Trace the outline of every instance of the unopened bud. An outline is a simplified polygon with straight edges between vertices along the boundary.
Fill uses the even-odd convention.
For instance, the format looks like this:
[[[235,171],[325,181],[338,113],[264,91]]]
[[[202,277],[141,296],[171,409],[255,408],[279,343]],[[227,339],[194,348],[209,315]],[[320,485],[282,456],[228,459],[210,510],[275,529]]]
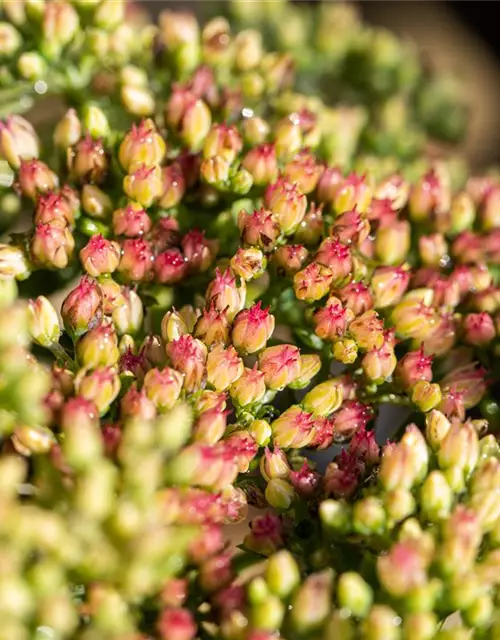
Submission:
[[[340,575],[337,585],[337,595],[339,606],[344,609],[347,609],[354,617],[364,618],[367,614],[371,607],[373,599],[373,593],[371,588],[359,574],[354,572],[347,572]]]
[[[36,300],[30,302],[28,308],[29,312],[28,321],[28,329],[33,340],[42,346],[50,348],[53,344],[58,342],[61,332],[58,315],[56,311],[48,299],[43,296],[39,296]]]
[[[422,412],[426,413],[433,409],[441,402],[442,394],[439,384],[427,382],[426,380],[420,380],[414,385],[412,393],[412,400]]]

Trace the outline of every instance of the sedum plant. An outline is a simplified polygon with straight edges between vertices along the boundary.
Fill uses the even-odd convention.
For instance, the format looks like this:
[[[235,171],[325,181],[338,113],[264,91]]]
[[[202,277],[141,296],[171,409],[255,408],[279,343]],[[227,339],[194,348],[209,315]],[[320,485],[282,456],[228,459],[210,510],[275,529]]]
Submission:
[[[192,15],[164,11],[155,27],[119,1],[23,1],[2,3],[0,84],[9,94],[0,128],[5,225],[16,222],[0,246],[0,640],[167,640],[414,640],[500,637],[500,447],[498,443],[498,381],[500,184],[494,174],[468,178],[462,162],[428,153],[431,142],[458,137],[464,107],[441,76],[430,76],[415,51],[389,34],[364,26],[348,6],[329,3],[315,12],[280,3],[233,3],[229,9],[238,31],[222,16],[200,26]],[[26,97],[53,92],[64,106],[61,117],[38,133],[21,113]],[[377,426],[391,405],[392,432],[388,441]],[[235,548],[232,525],[245,528]]]

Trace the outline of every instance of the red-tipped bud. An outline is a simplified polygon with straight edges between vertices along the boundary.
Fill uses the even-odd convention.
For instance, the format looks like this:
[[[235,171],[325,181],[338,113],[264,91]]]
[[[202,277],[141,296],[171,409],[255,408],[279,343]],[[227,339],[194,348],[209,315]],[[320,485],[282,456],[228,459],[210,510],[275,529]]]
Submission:
[[[383,322],[375,311],[369,310],[353,320],[349,326],[349,332],[361,350],[368,351],[381,347],[384,341],[383,326]]]
[[[149,165],[141,164],[131,171],[132,172],[124,178],[123,185],[124,192],[130,199],[135,201],[146,208],[150,207],[163,193],[163,183],[161,170],[158,165]]]
[[[361,429],[364,429],[373,417],[373,411],[371,407],[355,400],[346,400],[335,414],[333,419],[335,435],[335,439],[338,441],[348,440],[357,432]]]
[[[275,323],[274,316],[269,313],[269,309],[262,309],[260,301],[248,309],[240,311],[234,320],[232,333],[231,335],[233,344],[239,352],[245,355],[257,352],[265,347],[274,330]]]
[[[465,231],[455,238],[452,244],[451,253],[461,264],[484,262],[485,253],[482,238],[477,234],[471,231]]]
[[[194,337],[201,339],[205,344],[209,348],[219,343],[228,344],[229,338],[230,324],[225,310],[219,312],[212,303],[209,307],[204,309],[201,316],[197,320],[193,333]]]
[[[448,251],[448,247],[444,237],[441,232],[419,237],[419,253],[423,264],[436,267],[443,266],[449,260]]]
[[[315,423],[313,414],[306,412],[298,406],[291,406],[283,412],[279,418],[274,421],[271,425],[273,433],[273,443],[284,449],[292,448],[299,449],[308,446],[313,440],[315,433]]]
[[[188,264],[189,269],[195,271],[204,272],[212,265],[218,250],[218,242],[215,240],[209,240],[205,238],[204,232],[193,229],[186,234],[182,239],[181,244],[184,256]]]
[[[351,274],[353,267],[350,249],[335,238],[327,238],[321,244],[315,257],[316,261],[330,268],[332,272],[334,286],[342,286]]]
[[[333,342],[344,335],[350,322],[353,320],[354,316],[353,312],[344,308],[338,298],[332,296],[327,301],[325,306],[317,310],[313,316],[313,322],[315,326],[315,333],[322,339]]]
[[[283,270],[289,276],[293,275],[302,268],[307,260],[309,253],[307,249],[302,245],[283,245],[275,250],[272,257],[273,262],[277,265],[279,270]]]
[[[360,315],[374,306],[373,299],[369,289],[366,285],[361,282],[353,282],[340,289],[336,293],[336,295],[343,304],[345,308],[351,310],[355,316]]]
[[[247,431],[236,431],[224,441],[225,453],[228,455],[232,454],[237,461],[238,467],[240,473],[247,473],[250,464],[257,454],[259,447],[253,436]]]
[[[294,382],[300,376],[300,352],[298,348],[294,346],[285,344],[269,347],[260,354],[258,362],[259,370],[264,373],[264,379],[267,387],[274,390],[279,390]]]
[[[489,314],[485,312],[480,313],[468,314],[463,318],[462,327],[464,341],[474,346],[484,346],[493,340],[496,334],[495,326],[493,320]]]
[[[238,226],[240,230],[243,243],[247,245],[258,247],[265,252],[269,252],[273,250],[280,235],[280,228],[272,213],[262,208],[250,214],[243,210],[238,214]]]
[[[18,179],[20,188],[23,195],[34,200],[38,195],[55,189],[58,185],[58,177],[46,164],[38,160],[22,160],[19,168]]]
[[[230,267],[235,274],[247,282],[253,279],[261,276],[264,272],[266,267],[267,261],[263,253],[260,249],[251,247],[249,248],[242,248],[240,247],[230,261]]]
[[[102,140],[95,140],[88,133],[87,136],[78,141],[74,147],[68,150],[68,168],[72,179],[83,182],[100,183],[105,178],[108,168],[108,158]]]
[[[104,415],[118,395],[120,388],[120,380],[118,374],[114,368],[107,367],[89,371],[82,369],[75,379],[75,386],[78,394],[85,398],[94,402],[98,409],[101,415]]]
[[[418,300],[404,300],[396,305],[391,315],[391,318],[396,330],[397,334],[404,339],[412,338],[419,341],[425,341],[436,328],[437,316],[435,310]]]
[[[266,393],[266,389],[264,377],[264,374],[255,367],[252,369],[245,368],[239,379],[232,384],[229,390],[233,403],[241,407],[253,404],[260,401]]]
[[[36,225],[41,224],[51,224],[62,227],[74,224],[74,211],[71,205],[65,197],[59,193],[50,192],[45,195],[42,195],[37,198],[35,214],[34,215],[34,222]]]
[[[83,367],[91,368],[104,367],[110,367],[114,365],[118,362],[120,355],[118,348],[118,341],[116,333],[112,325],[102,323],[89,331],[79,340],[76,346],[76,351],[79,361]]]
[[[190,335],[186,334],[168,344],[166,348],[167,355],[173,367],[184,375],[184,388],[188,393],[196,391],[201,387],[206,377],[206,371],[207,349],[201,341],[194,338]]]
[[[126,334],[130,336],[135,336],[141,330],[144,317],[144,309],[140,296],[132,289],[123,287],[122,292],[122,303],[117,306],[113,311],[112,316],[112,320],[118,334],[122,336]]]
[[[35,131],[30,123],[20,116],[16,115],[11,115],[4,122],[0,122],[0,157],[4,158],[14,169],[18,168],[22,160],[38,159],[39,151],[39,141]]]
[[[227,416],[228,412],[224,410],[223,406],[216,406],[206,410],[198,416],[193,429],[194,440],[208,444],[215,444],[222,438],[225,432],[227,423]]]
[[[285,166],[284,173],[285,177],[291,182],[297,184],[302,193],[308,194],[314,191],[323,172],[324,167],[317,163],[316,157],[307,151],[301,151],[296,155],[294,159]]]
[[[247,549],[266,556],[269,556],[283,546],[283,527],[280,517],[271,513],[267,513],[253,519],[250,524],[250,533],[244,538],[244,545]]]
[[[36,226],[31,242],[31,254],[34,262],[44,267],[56,269],[63,269],[67,267],[73,252],[75,244],[73,236],[67,227],[61,227],[48,224],[40,224]]]
[[[443,394],[446,395],[449,389],[456,393],[462,394],[462,401],[465,408],[468,409],[475,406],[480,402],[486,391],[488,386],[487,376],[486,378],[487,371],[474,362],[453,370],[440,382],[443,389]]]
[[[370,188],[366,182],[364,177],[361,177],[353,173],[341,182],[336,189],[333,203],[336,214],[341,214],[345,212],[356,210],[360,213],[365,213],[370,205],[372,198],[372,193]]]
[[[148,397],[144,389],[138,391],[136,383],[134,383],[127,391],[120,401],[120,418],[123,420],[134,417],[140,418],[144,420],[150,420],[154,418],[156,414],[156,409],[154,404]]]
[[[214,124],[205,139],[203,150],[203,157],[208,158],[218,156],[224,158],[228,163],[232,164],[241,150],[243,145],[241,137],[236,127],[232,125],[218,124]]]
[[[336,498],[348,498],[352,496],[358,488],[360,480],[360,474],[364,465],[358,459],[343,450],[337,460],[329,464],[325,472],[323,480],[323,488],[326,494],[334,496]]]
[[[240,286],[237,285],[235,277],[229,268],[223,272],[216,268],[216,276],[210,283],[207,288],[206,297],[207,303],[212,302],[219,311],[226,311],[228,319],[232,321],[235,316],[243,307],[245,302],[246,292],[245,282],[241,281]]]
[[[278,169],[276,151],[275,146],[271,144],[262,144],[251,149],[245,156],[241,165],[252,175],[255,184],[259,186],[266,185],[274,181],[277,175]]]
[[[391,376],[396,366],[397,362],[393,347],[385,342],[380,348],[369,351],[363,358],[361,364],[364,373],[368,380],[376,384],[382,384],[385,380]]]
[[[141,121],[138,127],[133,123],[131,130],[127,132],[119,147],[118,156],[120,163],[127,172],[135,165],[143,164],[152,165],[160,164],[165,156],[166,150],[166,145],[163,139],[157,130],[153,121],[149,119]]]
[[[381,584],[387,593],[398,598],[404,597],[413,590],[423,586],[427,581],[426,564],[427,566],[426,556],[416,543],[409,540],[394,545],[388,553],[379,557],[377,563],[377,573]]]
[[[213,557],[204,562],[200,568],[198,577],[200,585],[202,589],[209,592],[218,591],[223,587],[228,585],[233,579],[232,562],[231,554],[228,552]]]
[[[154,270],[157,281],[162,284],[169,285],[179,282],[186,277],[189,267],[185,257],[179,249],[175,248],[170,248],[157,255],[154,261]]]
[[[81,279],[78,286],[69,293],[62,304],[61,313],[65,327],[69,334],[73,336],[79,336],[90,330],[101,322],[103,310],[103,299],[101,289],[93,279],[86,276]]]
[[[276,183],[272,184],[267,188],[264,199],[266,208],[272,212],[282,231],[286,235],[292,234],[303,219],[305,215],[307,207],[307,199],[305,195],[300,192],[295,184],[280,178]]]
[[[313,302],[321,299],[328,293],[334,279],[334,277],[331,269],[318,262],[312,262],[306,267],[294,275],[294,289],[296,297],[300,300],[304,300],[307,302]]]
[[[336,218],[329,231],[330,235],[338,240],[345,245],[350,245],[361,246],[369,236],[370,230],[370,222],[357,211],[351,211],[343,214]]]
[[[85,247],[79,252],[80,260],[84,269],[90,276],[97,277],[104,274],[112,273],[118,266],[120,259],[120,245],[116,242],[104,239],[102,235],[94,235],[89,241]]]
[[[162,640],[194,640],[197,632],[197,625],[191,612],[186,609],[167,609],[162,610],[157,625],[158,631]]]
[[[158,203],[161,208],[168,209],[174,207],[181,201],[186,189],[186,182],[184,174],[179,163],[172,163],[174,164],[165,166],[162,170],[162,193]]]
[[[410,279],[410,274],[407,269],[400,267],[380,267],[374,271],[371,281],[371,288],[373,296],[375,308],[384,308],[396,304],[401,300],[409,285]]]
[[[121,258],[117,270],[124,279],[129,282],[138,282],[151,280],[153,276],[153,255],[149,243],[140,237],[135,239],[126,239],[122,245]]]
[[[223,391],[228,389],[230,385],[237,381],[242,374],[244,369],[243,361],[238,355],[235,349],[231,346],[226,349],[221,345],[216,345],[208,355],[206,366],[207,370],[207,383],[211,385],[216,391]]]
[[[167,367],[161,370],[154,368],[149,370],[146,374],[144,378],[143,388],[148,398],[161,413],[173,407],[180,395],[183,383],[183,375],[175,370]]]
[[[320,487],[321,481],[321,475],[315,471],[305,462],[299,471],[291,471],[289,475],[291,483],[298,495],[306,499],[310,498],[316,494]]]
[[[398,361],[395,372],[395,378],[398,384],[406,391],[411,390],[419,380],[423,380],[431,383],[433,377],[432,368],[432,357],[425,355],[423,348],[419,350],[409,352]]]
[[[363,426],[354,433],[354,434],[349,444],[349,452],[368,466],[372,466],[378,463],[380,458],[380,448],[375,439],[375,430],[368,430]]]
[[[286,455],[277,444],[272,452],[266,447],[264,454],[261,459],[259,467],[262,475],[267,482],[274,478],[286,478],[289,476],[291,469]]]
[[[112,219],[113,231],[115,235],[122,235],[131,238],[142,236],[150,231],[152,224],[151,219],[141,205],[135,202],[131,202],[126,207],[115,210]]]
[[[380,227],[377,231],[375,238],[375,253],[380,262],[385,265],[394,265],[402,263],[406,258],[410,248],[410,226],[408,221],[400,220],[389,225]]]

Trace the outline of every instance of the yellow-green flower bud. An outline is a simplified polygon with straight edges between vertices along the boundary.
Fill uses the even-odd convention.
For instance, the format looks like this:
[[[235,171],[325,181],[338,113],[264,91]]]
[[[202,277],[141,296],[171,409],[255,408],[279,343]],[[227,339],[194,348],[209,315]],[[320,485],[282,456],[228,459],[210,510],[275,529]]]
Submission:
[[[426,417],[426,439],[431,448],[435,451],[437,451],[448,432],[451,426],[451,424],[444,414],[437,410],[432,410]]]
[[[295,492],[293,486],[285,480],[278,478],[274,478],[268,483],[265,492],[265,497],[269,505],[277,509],[285,511],[290,507],[295,497]]]
[[[338,409],[342,403],[343,397],[343,390],[341,382],[337,379],[333,378],[317,385],[310,391],[306,395],[302,401],[302,405],[306,411],[310,412],[316,415],[326,417]]]
[[[375,605],[361,625],[361,631],[360,638],[363,640],[399,640],[401,636],[400,627],[401,619],[393,609],[385,605]]]
[[[297,592],[292,602],[292,608],[290,612],[290,620],[293,630],[302,635],[308,634],[313,632],[320,628],[326,620],[330,612],[331,606],[331,597],[333,578],[333,572],[329,569],[320,573],[314,574],[308,577]]]
[[[412,394],[412,400],[422,412],[426,413],[435,408],[442,400],[442,393],[439,384],[435,383],[430,383],[425,380],[420,380],[414,386]]]
[[[378,534],[382,532],[386,523],[386,513],[382,502],[377,498],[372,496],[364,498],[356,502],[353,508],[352,519],[352,526],[355,531],[363,535],[367,535]]]
[[[56,311],[48,299],[43,296],[39,296],[36,300],[30,302],[28,306],[28,328],[30,335],[35,342],[44,347],[50,348],[54,344],[58,342],[61,332],[58,315]]]
[[[272,556],[269,560],[266,569],[265,577],[270,590],[277,596],[282,599],[287,599],[300,582],[300,572],[296,561],[288,550],[281,550]]]
[[[348,610],[354,617],[364,618],[370,610],[373,600],[373,593],[371,588],[363,578],[358,573],[352,572],[346,572],[339,577],[337,585],[337,597],[339,606]]]
[[[320,504],[319,511],[320,518],[323,525],[326,530],[330,530],[336,532],[345,532],[350,529],[351,519],[351,514],[350,507],[346,504],[342,502],[333,500],[325,500]]]
[[[437,522],[446,518],[450,513],[454,498],[453,493],[444,475],[438,471],[432,471],[425,480],[420,490],[420,507],[424,518],[432,522]]]

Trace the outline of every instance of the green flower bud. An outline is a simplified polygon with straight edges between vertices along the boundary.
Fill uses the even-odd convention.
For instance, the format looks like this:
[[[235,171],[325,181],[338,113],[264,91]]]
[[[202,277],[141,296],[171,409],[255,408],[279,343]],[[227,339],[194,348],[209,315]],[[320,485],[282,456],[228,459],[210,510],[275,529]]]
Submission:
[[[450,428],[451,424],[444,414],[436,410],[432,410],[426,417],[426,439],[430,446],[435,451],[437,451],[448,432]]]
[[[261,601],[252,608],[251,615],[251,625],[258,629],[270,631],[275,631],[279,629],[282,623],[285,613],[285,606],[278,597],[269,594],[266,599]]]
[[[351,511],[349,506],[342,502],[334,500],[325,500],[320,504],[319,511],[320,519],[325,529],[334,532],[346,532],[350,530],[351,524]]]
[[[28,326],[29,332],[33,340],[42,346],[50,348],[53,344],[57,343],[61,334],[58,315],[56,311],[48,299],[43,296],[39,296],[36,300],[30,302],[28,306]]]
[[[192,411],[189,405],[184,402],[179,402],[167,413],[160,415],[156,420],[156,436],[162,449],[170,453],[179,450],[189,438],[191,434],[193,419]]]
[[[415,512],[416,506],[415,500],[411,492],[406,489],[396,489],[384,495],[384,504],[388,519],[394,523],[400,522]]]
[[[380,499],[373,497],[368,497],[356,502],[353,508],[352,517],[352,526],[355,531],[363,535],[369,535],[378,534],[382,532],[386,524],[386,513],[383,504]]]
[[[354,572],[342,573],[338,580],[337,587],[337,597],[340,608],[349,610],[355,617],[363,618],[367,615],[372,605],[373,599],[373,593],[371,588],[359,574]]]
[[[464,425],[457,421],[452,424],[437,453],[439,466],[443,469],[455,468],[461,471],[467,475],[474,469],[477,463],[479,455],[479,443],[477,434],[472,425],[468,421]]]
[[[335,611],[330,618],[326,626],[323,638],[326,640],[354,640],[355,636],[355,631],[354,624],[350,619],[345,617],[340,612]]]
[[[393,609],[385,605],[375,605],[371,610],[366,619],[362,622],[360,638],[363,640],[399,640],[401,633],[400,629],[401,619]]]
[[[484,594],[479,597],[466,609],[462,613],[462,617],[465,623],[474,629],[487,627],[489,625],[495,611],[495,607],[492,598],[489,594]]]
[[[314,574],[308,577],[302,585],[293,600],[290,615],[290,620],[293,630],[300,634],[307,634],[316,630],[322,626],[326,620],[331,608],[331,597],[333,578],[333,572],[329,569],[320,573]]]
[[[155,99],[151,92],[146,88],[128,85],[124,85],[121,89],[121,101],[126,110],[132,115],[140,117],[150,116],[155,111]]]
[[[266,580],[271,591],[281,599],[286,599],[293,591],[300,581],[300,572],[297,564],[291,553],[286,550],[282,550],[273,555],[269,560],[266,569]]]
[[[465,574],[461,573],[450,580],[447,585],[446,598],[448,606],[453,609],[462,610],[469,607],[485,590],[485,586],[481,584],[479,576],[472,571]]]
[[[251,580],[248,586],[248,596],[249,602],[253,605],[257,605],[265,601],[269,597],[270,593],[268,585],[263,577],[259,576]]]
[[[89,132],[92,138],[107,138],[110,132],[110,128],[108,119],[104,112],[98,106],[92,105],[85,106],[82,122],[84,129]]]
[[[441,387],[436,383],[430,383],[424,380],[419,380],[413,388],[412,397],[412,401],[417,405],[419,409],[425,413],[429,412],[441,402],[442,398]]]
[[[403,631],[405,640],[432,640],[435,636],[438,621],[435,614],[431,612],[423,612],[408,615],[404,617]]]
[[[338,379],[333,378],[317,385],[310,391],[305,396],[302,401],[302,405],[306,411],[324,417],[329,415],[339,408],[343,399],[342,383]]]
[[[267,485],[265,492],[265,497],[268,503],[273,507],[280,510],[287,510],[291,505],[295,497],[295,491],[291,484],[280,478],[273,478]]]
[[[19,33],[12,24],[5,22],[0,22],[0,53],[1,57],[10,57],[19,49],[22,39]]]
[[[47,72],[47,65],[43,57],[39,53],[32,51],[34,52],[25,52],[20,55],[17,63],[18,71],[23,79],[35,81],[44,77]]]
[[[272,431],[271,427],[267,421],[263,420],[254,420],[248,428],[248,432],[254,439],[260,447],[264,447],[268,445],[270,441],[272,435]]]
[[[444,475],[438,471],[432,471],[428,476],[421,487],[420,492],[420,505],[423,517],[432,522],[437,522],[448,517],[452,507],[454,498],[453,493]]]

